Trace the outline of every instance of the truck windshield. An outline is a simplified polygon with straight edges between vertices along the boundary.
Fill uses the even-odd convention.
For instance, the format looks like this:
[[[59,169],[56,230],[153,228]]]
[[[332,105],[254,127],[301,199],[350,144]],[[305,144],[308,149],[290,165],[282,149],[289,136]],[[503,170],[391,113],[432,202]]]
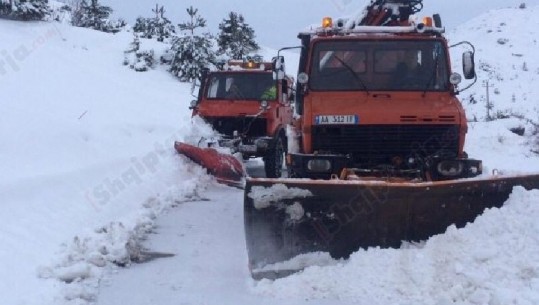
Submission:
[[[217,72],[210,75],[208,79],[208,84],[206,92],[206,97],[209,99],[234,100],[275,100],[277,96],[277,88],[276,83],[271,72]]]
[[[449,91],[449,76],[447,56],[442,42],[435,40],[367,40],[355,41],[320,41],[315,44],[313,51],[313,58],[310,69],[309,88],[315,91],[436,91]]]

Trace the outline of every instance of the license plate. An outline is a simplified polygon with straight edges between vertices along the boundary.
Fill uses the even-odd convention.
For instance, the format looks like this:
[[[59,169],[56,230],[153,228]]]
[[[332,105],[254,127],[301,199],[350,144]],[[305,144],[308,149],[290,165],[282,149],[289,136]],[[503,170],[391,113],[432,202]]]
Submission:
[[[359,116],[357,115],[320,115],[315,117],[315,124],[318,125],[336,125],[355,124],[359,124]]]

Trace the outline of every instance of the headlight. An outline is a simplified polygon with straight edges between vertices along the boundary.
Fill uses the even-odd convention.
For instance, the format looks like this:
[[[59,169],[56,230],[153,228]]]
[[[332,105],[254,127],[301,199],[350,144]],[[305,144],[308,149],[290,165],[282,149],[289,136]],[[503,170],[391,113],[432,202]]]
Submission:
[[[450,76],[449,80],[451,84],[456,85],[458,85],[462,80],[462,76],[460,74],[456,73],[452,73]]]
[[[309,160],[307,163],[307,169],[312,172],[329,172],[331,169],[331,163],[329,160],[319,159],[312,159],[314,160]]]
[[[302,72],[298,74],[298,82],[301,84],[307,84],[308,80],[309,80],[309,76],[304,72]]]
[[[439,162],[437,166],[437,170],[440,175],[448,177],[452,177],[461,175],[464,169],[464,165],[463,162],[455,160],[450,160],[448,161],[443,161]]]
[[[193,100],[190,102],[190,106],[194,108],[195,107],[197,106],[197,100]]]
[[[269,103],[268,105],[268,101],[264,100],[262,101],[261,102],[261,108],[264,109],[268,109]]]

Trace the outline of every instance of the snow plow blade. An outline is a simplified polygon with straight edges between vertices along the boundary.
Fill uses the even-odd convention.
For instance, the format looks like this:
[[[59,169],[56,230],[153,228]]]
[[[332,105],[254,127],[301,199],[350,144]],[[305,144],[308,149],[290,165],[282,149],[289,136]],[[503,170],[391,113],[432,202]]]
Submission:
[[[428,182],[423,183],[370,181],[287,179],[247,179],[244,195],[244,214],[246,241],[250,268],[253,278],[279,278],[299,270],[292,270],[283,263],[299,255],[314,252],[327,252],[334,258],[346,258],[358,249],[371,247],[398,248],[402,241],[423,241],[436,234],[444,233],[448,226],[454,224],[460,228],[471,222],[487,208],[501,207],[508,198],[514,186],[522,186],[527,189],[539,189],[539,174],[518,176],[498,176],[450,181]]]
[[[176,141],[174,145],[177,152],[189,158],[194,162],[207,169],[208,173],[216,177],[216,180],[220,183],[237,187],[243,187],[245,172],[242,163],[237,158],[232,155],[224,154],[219,152],[215,149],[211,148],[202,148]]]

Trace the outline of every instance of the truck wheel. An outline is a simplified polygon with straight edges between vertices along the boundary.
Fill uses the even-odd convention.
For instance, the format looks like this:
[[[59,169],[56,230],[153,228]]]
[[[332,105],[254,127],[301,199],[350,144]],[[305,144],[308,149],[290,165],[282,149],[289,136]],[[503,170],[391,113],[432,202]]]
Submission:
[[[281,137],[277,137],[272,146],[268,151],[264,158],[264,162],[265,172],[267,178],[277,178],[281,177],[284,158],[284,147],[283,142]]]

